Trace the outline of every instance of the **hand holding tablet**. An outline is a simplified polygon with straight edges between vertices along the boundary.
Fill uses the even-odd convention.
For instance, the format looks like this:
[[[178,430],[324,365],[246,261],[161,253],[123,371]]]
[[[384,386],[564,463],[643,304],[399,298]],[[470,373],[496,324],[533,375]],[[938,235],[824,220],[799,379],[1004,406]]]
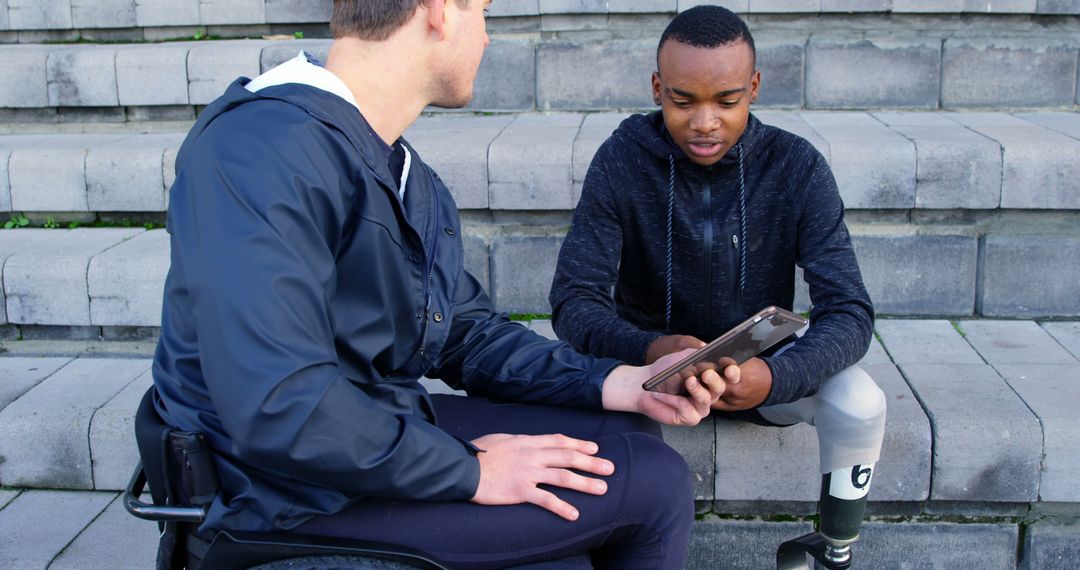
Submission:
[[[809,322],[802,316],[774,306],[770,306],[760,311],[700,349],[690,354],[647,381],[642,386],[643,390],[660,391],[663,384],[675,378],[682,382],[693,376],[700,377],[704,371],[720,369],[719,361],[725,357],[733,359],[736,364],[741,364],[799,330]]]

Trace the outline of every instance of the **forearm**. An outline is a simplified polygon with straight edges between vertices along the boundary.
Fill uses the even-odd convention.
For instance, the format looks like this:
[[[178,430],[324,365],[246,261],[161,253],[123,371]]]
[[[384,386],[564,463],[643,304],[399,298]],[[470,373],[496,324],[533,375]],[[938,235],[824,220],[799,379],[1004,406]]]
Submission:
[[[648,346],[663,334],[659,332],[644,331],[619,317],[613,308],[582,295],[569,295],[553,315],[553,327],[560,338],[568,342],[580,351],[602,357],[614,358],[632,365],[643,365]]]

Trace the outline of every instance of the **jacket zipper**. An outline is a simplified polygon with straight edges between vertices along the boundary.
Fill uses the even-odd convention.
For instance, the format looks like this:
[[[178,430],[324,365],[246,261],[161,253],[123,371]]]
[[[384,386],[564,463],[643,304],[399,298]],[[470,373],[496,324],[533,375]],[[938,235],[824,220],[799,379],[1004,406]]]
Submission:
[[[704,243],[704,321],[704,330],[711,331],[712,311],[712,285],[713,273],[712,269],[713,225],[711,202],[711,183],[706,183],[703,195],[704,219],[703,237]]]
[[[434,195],[432,208],[434,220],[431,226],[430,238],[431,246],[431,252],[427,259],[425,277],[425,299],[424,318],[419,353],[422,357],[425,351],[430,320],[430,314],[432,291],[432,276],[438,251],[439,238],[438,229],[440,222],[438,196]],[[429,174],[429,179],[432,194],[437,193],[437,187]]]

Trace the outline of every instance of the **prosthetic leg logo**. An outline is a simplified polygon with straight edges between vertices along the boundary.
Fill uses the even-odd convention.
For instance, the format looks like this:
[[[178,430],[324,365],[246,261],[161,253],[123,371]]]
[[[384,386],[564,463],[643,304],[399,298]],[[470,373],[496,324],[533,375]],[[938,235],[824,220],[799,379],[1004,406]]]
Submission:
[[[845,500],[854,500],[863,498],[867,495],[872,477],[874,464],[856,465],[848,469],[839,469],[831,473],[829,489],[829,494],[834,497]]]

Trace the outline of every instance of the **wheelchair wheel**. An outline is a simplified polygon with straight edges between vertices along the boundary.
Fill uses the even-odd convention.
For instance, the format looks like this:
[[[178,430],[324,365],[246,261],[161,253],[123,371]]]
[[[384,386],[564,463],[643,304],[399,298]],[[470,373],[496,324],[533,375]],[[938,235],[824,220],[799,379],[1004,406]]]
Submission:
[[[398,561],[371,557],[341,556],[309,556],[272,562],[259,565],[249,570],[417,570],[421,567]]]

